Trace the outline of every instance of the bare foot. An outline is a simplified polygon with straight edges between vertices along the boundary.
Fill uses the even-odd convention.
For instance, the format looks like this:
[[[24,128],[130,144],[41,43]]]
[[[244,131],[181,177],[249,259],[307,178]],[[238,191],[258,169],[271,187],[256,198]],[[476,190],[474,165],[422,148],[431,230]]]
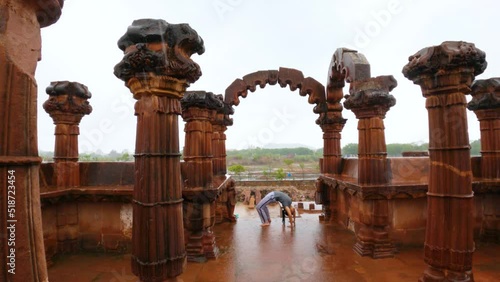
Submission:
[[[267,222],[260,225],[263,227],[265,227],[271,225],[269,224],[271,223]]]

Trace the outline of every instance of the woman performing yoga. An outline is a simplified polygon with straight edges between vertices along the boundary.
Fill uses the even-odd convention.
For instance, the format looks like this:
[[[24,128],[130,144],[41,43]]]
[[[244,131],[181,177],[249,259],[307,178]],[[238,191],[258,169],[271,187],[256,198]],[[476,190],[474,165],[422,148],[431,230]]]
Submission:
[[[291,225],[293,227],[295,223],[295,210],[292,206],[292,201],[290,197],[286,194],[282,192],[278,191],[274,191],[269,193],[257,204],[256,208],[262,223],[261,226],[270,226],[271,220],[267,206],[269,203],[280,202],[287,214]]]

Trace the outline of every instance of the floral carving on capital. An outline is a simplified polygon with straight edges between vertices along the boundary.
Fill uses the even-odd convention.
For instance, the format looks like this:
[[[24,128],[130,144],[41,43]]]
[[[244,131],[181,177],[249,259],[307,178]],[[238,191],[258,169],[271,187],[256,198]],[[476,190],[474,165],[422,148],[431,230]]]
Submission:
[[[162,76],[166,76],[192,83],[198,80],[202,73],[199,65],[190,58],[193,53],[203,54],[205,49],[203,41],[196,31],[187,24],[170,24],[163,20],[147,19],[135,20],[118,42],[119,48],[124,51],[125,55],[121,62],[116,65],[114,71],[115,76],[126,82],[135,77],[138,78],[150,75]]]
[[[471,87],[472,91],[472,100],[468,103],[467,108],[472,111],[490,109],[496,109],[500,108],[500,78],[496,77],[497,78],[493,78],[482,80],[475,80]]]
[[[485,58],[485,53],[479,49],[472,43],[460,41],[446,41],[439,45],[424,48],[408,58],[408,62],[404,67],[402,71],[405,77],[417,83],[421,76],[441,76],[460,69],[460,68],[467,69],[475,76],[483,73],[487,66]]]
[[[84,115],[88,115],[92,112],[92,108],[87,100],[91,98],[91,94],[86,86],[77,82],[61,81],[52,82],[46,89],[46,92],[49,96],[49,98],[43,105],[44,110],[53,117],[63,114],[70,115],[79,116],[80,118]]]

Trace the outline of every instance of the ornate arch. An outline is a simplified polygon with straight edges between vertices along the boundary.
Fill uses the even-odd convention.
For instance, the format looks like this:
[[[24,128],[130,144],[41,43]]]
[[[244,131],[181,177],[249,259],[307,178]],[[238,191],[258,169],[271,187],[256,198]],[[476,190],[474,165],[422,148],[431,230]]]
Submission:
[[[324,85],[313,78],[309,77],[304,78],[303,72],[295,69],[279,67],[279,70],[272,70],[258,71],[245,75],[242,79],[238,78],[230,85],[225,89],[225,102],[231,106],[238,106],[240,102],[239,96],[245,98],[250,90],[250,92],[254,92],[258,86],[263,89],[267,84],[272,85],[279,84],[283,89],[288,85],[291,91],[299,90],[299,95],[304,96],[309,95],[308,100],[308,104],[316,104],[313,110],[316,113],[320,114],[326,111],[326,94]]]

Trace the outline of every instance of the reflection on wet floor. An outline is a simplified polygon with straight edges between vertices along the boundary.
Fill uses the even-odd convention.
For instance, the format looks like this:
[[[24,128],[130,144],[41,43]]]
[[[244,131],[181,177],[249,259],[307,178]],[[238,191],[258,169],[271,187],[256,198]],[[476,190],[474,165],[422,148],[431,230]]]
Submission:
[[[269,206],[273,222],[269,227],[260,227],[260,221],[256,211],[239,204],[234,212],[239,216],[238,223],[223,223],[215,226],[216,239],[220,250],[220,258],[203,263],[188,263],[185,272],[176,280],[187,282],[212,281],[216,282],[235,281],[249,282],[256,281],[341,281],[417,281],[424,268],[422,248],[404,248],[393,258],[376,260],[359,256],[352,250],[355,240],[353,233],[334,225],[319,223],[318,214],[305,212],[296,220],[296,228],[291,229],[287,220],[284,227],[281,221],[279,205]],[[127,282],[138,281],[130,272],[130,255],[96,254],[79,254],[61,257],[49,270],[50,282],[85,281]],[[474,274],[476,281],[497,281],[500,276],[500,245],[482,245],[477,242],[477,250],[474,256]]]

